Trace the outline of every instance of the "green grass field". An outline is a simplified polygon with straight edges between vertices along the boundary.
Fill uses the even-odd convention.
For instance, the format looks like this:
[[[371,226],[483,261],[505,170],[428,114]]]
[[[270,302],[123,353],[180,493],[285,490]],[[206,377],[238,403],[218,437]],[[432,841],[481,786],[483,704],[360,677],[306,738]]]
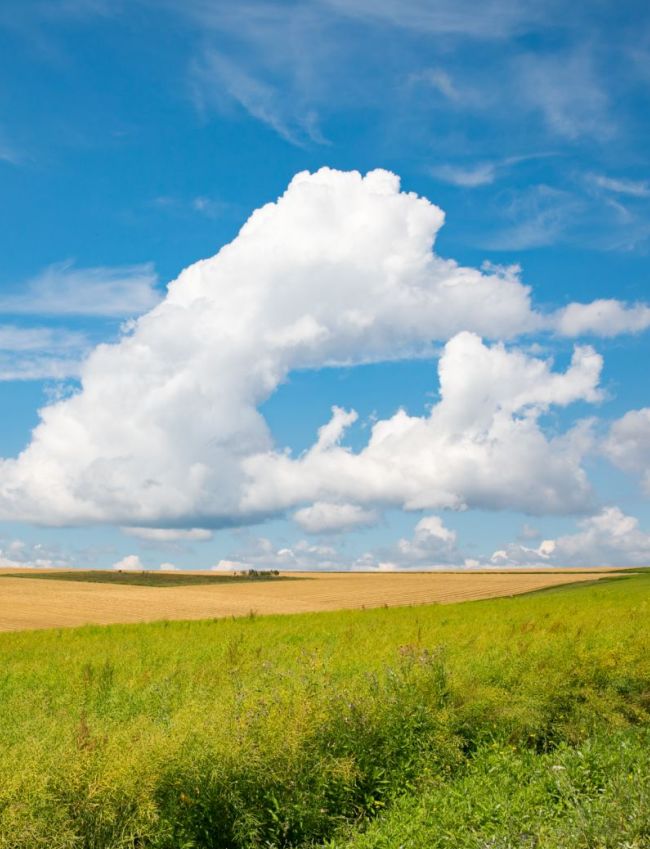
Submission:
[[[0,848],[5,849],[127,849],[251,848],[327,846],[338,849],[423,849],[430,847],[647,849],[650,840],[650,573],[577,588],[560,588],[534,595],[465,604],[197,622],[180,622],[0,634]]]

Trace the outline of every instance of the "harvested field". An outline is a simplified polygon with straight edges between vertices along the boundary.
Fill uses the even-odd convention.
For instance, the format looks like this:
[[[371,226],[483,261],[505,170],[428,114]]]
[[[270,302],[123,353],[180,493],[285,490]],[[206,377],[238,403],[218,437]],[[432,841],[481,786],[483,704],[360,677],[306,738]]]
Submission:
[[[7,631],[77,626],[85,624],[131,623],[160,620],[205,619],[254,614],[279,614],[465,601],[520,594],[565,584],[598,580],[618,575],[614,571],[597,570],[588,572],[455,573],[449,572],[417,573],[291,573],[291,577],[302,580],[249,582],[233,585],[226,584],[164,587],[127,586],[77,581],[46,580],[41,573],[37,579],[13,575],[8,571],[0,574],[0,631]]]

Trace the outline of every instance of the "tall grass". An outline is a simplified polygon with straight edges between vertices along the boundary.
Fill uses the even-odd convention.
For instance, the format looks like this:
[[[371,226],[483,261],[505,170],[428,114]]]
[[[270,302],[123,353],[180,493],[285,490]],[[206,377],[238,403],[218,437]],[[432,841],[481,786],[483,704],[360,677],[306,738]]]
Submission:
[[[453,605],[199,622],[100,627],[0,635],[0,848],[5,849],[74,849],[304,846],[344,839],[374,817],[389,830],[405,804],[432,797],[439,785],[477,787],[489,752],[509,753],[513,764],[531,775],[558,752],[576,752],[589,745],[616,747],[648,727],[650,704],[650,574],[609,583],[524,597]]]

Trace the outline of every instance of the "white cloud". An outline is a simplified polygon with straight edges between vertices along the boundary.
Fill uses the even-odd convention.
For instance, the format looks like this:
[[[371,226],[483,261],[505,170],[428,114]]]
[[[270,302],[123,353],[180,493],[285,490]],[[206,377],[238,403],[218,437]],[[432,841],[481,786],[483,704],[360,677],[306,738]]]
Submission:
[[[186,542],[207,541],[211,540],[213,535],[211,530],[199,528],[184,529],[168,528],[127,527],[121,529],[123,533],[146,541],[166,543],[179,541]]]
[[[376,511],[362,508],[358,505],[318,502],[310,506],[303,508],[295,512],[291,518],[305,531],[313,534],[335,532],[370,526],[376,524],[378,520],[378,515]]]
[[[113,564],[112,569],[122,571],[144,571],[145,568],[138,555],[132,554],[126,556]]]
[[[552,372],[549,362],[506,349],[501,343],[488,348],[475,334],[461,333],[448,342],[439,363],[440,400],[425,417],[413,417],[400,410],[392,418],[374,423],[368,445],[357,454],[338,444],[321,445],[320,440],[299,459],[273,452],[254,455],[243,462],[249,478],[243,501],[248,511],[265,513],[306,501],[328,501],[399,506],[408,510],[475,507],[491,509],[515,508],[533,513],[560,512],[585,509],[590,500],[590,489],[579,461],[592,442],[584,426],[547,440],[538,423],[539,416],[552,405],[565,406],[577,400],[597,401],[600,396],[597,388],[602,359],[589,347],[576,347],[570,367],[564,373]],[[333,422],[341,421],[341,411],[334,409]]]
[[[613,299],[600,299],[588,304],[573,303],[558,311],[553,318],[557,330],[562,336],[573,337],[591,334],[603,337],[610,337],[625,333],[638,333],[650,327],[650,307],[644,304],[628,305]]]
[[[611,425],[607,436],[602,445],[602,450],[606,457],[617,466],[625,471],[641,474],[645,491],[650,496],[650,407],[630,411]]]
[[[170,562],[164,562],[160,564],[159,569],[163,571],[178,571],[176,565]]]
[[[641,530],[637,519],[626,515],[615,505],[603,509],[600,513],[580,522],[578,532],[562,536],[554,540],[546,540],[536,549],[514,544],[501,551],[495,552],[491,559],[492,564],[500,566],[537,566],[580,567],[617,566],[650,566],[650,535]]]
[[[71,261],[51,265],[36,277],[21,285],[20,292],[0,297],[0,313],[15,315],[23,314],[36,315],[76,315],[106,317],[129,317],[140,314],[152,308],[160,299],[155,289],[157,276],[151,263],[127,266],[76,268]]]
[[[216,564],[211,567],[211,571],[240,571],[247,568],[246,564],[240,561],[233,560],[221,559]]]

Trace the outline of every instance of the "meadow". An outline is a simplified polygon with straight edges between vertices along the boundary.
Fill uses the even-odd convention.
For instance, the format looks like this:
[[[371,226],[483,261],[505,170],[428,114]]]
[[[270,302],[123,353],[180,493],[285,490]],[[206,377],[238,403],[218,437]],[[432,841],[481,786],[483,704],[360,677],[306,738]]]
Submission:
[[[648,849],[650,842],[650,572],[521,596],[455,604],[302,614],[17,632],[0,634],[0,848],[5,849],[219,849],[326,846],[335,849],[423,849],[430,847]]]

